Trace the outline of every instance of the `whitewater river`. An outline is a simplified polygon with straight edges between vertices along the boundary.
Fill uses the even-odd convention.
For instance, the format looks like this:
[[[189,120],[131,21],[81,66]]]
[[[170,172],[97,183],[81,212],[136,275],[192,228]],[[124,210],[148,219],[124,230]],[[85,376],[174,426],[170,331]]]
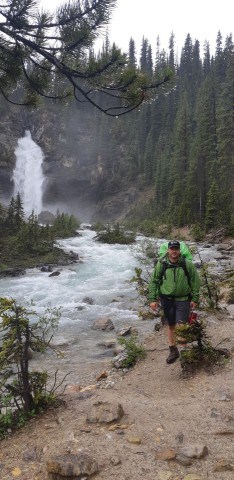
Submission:
[[[60,275],[52,277],[46,272],[42,272],[38,269],[28,270],[25,276],[14,278],[0,278],[0,296],[13,297],[19,304],[29,307],[33,301],[33,308],[39,315],[43,314],[48,306],[60,308],[61,314],[58,330],[54,336],[54,342],[64,354],[63,358],[57,359],[53,353],[43,355],[35,353],[30,365],[37,366],[38,361],[43,368],[57,368],[63,372],[71,371],[70,381],[77,383],[91,381],[104,365],[110,364],[110,359],[113,355],[111,349],[101,347],[100,343],[111,340],[116,341],[116,332],[124,326],[129,325],[137,327],[141,336],[153,331],[155,321],[150,320],[146,321],[140,320],[137,314],[139,302],[135,285],[130,282],[135,272],[135,267],[140,266],[134,251],[136,247],[123,245],[109,245],[95,241],[96,232],[83,228],[78,236],[60,241],[59,245],[67,251],[78,253],[80,261],[72,265],[58,268]],[[93,330],[92,325],[95,320],[102,317],[111,318],[115,328],[112,332],[106,332]],[[217,271],[220,267],[220,262],[213,259],[217,255],[216,248],[201,250],[201,255],[206,262],[212,262]],[[138,237],[137,242],[138,246],[145,237]],[[87,302],[87,297],[92,300]]]
[[[125,325],[134,325],[141,331],[150,331],[153,327],[152,321],[142,322],[137,315],[138,301],[135,286],[130,281],[134,274],[134,270],[139,264],[134,255],[132,246],[103,244],[94,240],[96,233],[88,229],[84,229],[75,237],[59,241],[58,244],[67,251],[72,251],[79,254],[80,261],[72,265],[57,268],[60,272],[59,276],[50,277],[48,272],[42,272],[38,269],[27,270],[27,274],[21,277],[0,279],[0,286],[1,296],[13,297],[21,305],[29,306],[33,301],[33,308],[39,315],[43,314],[47,306],[60,307],[61,315],[58,332],[54,335],[54,342],[65,354],[65,358],[57,361],[52,355],[49,360],[44,356],[46,369],[51,362],[64,370],[71,368],[75,373],[71,375],[72,380],[79,383],[80,378],[88,375],[90,379],[100,370],[102,362],[110,361],[109,357],[114,354],[109,349],[101,348],[98,344],[112,339],[116,340],[116,332]],[[101,317],[109,317],[116,328],[110,332],[102,332],[91,329],[94,320]],[[35,353],[32,364],[40,358]],[[87,303],[87,296],[93,302]],[[92,366],[90,374],[90,365]]]
[[[57,242],[67,252],[72,251],[79,254],[80,262],[64,267],[54,267],[54,270],[60,271],[60,275],[51,277],[49,273],[36,269],[27,270],[27,275],[14,278],[5,278],[0,280],[1,295],[14,297],[19,303],[24,305],[33,302],[38,313],[42,313],[47,305],[61,307],[61,324],[79,324],[82,329],[97,317],[110,316],[116,321],[120,321],[126,318],[136,319],[136,314],[132,311],[130,298],[135,296],[135,287],[129,282],[133,275],[137,262],[132,253],[132,247],[121,245],[109,245],[94,241],[95,233],[88,229],[81,231],[81,235]],[[92,298],[93,304],[87,303],[86,297]],[[128,309],[126,305],[126,299],[128,299]]]

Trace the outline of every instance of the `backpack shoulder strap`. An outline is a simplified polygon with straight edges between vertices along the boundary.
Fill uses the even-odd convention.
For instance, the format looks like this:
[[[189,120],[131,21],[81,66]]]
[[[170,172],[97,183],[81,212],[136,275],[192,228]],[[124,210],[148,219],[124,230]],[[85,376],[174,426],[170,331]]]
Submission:
[[[187,278],[188,282],[188,283],[191,289],[191,281],[189,272],[187,266],[186,262],[186,258],[187,257],[183,256],[181,258],[181,265]]]
[[[166,272],[167,268],[175,267],[168,264],[165,258],[165,257],[161,259],[160,262],[162,266],[159,276],[159,285],[162,285],[163,281],[164,280],[166,276]],[[183,268],[185,276],[186,276],[190,289],[191,287],[191,281],[189,272],[187,266],[186,261],[186,257],[184,256],[181,257],[180,266]],[[175,265],[178,266],[180,265]]]
[[[159,285],[162,285],[163,281],[165,278],[165,274],[166,270],[168,267],[168,265],[164,256],[161,260],[160,258],[161,268],[161,270],[159,276]]]

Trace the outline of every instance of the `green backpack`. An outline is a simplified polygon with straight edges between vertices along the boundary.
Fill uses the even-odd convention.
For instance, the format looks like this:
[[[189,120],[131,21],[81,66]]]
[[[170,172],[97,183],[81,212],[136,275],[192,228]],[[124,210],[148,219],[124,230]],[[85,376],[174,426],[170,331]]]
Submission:
[[[188,247],[182,240],[180,243],[181,258],[181,262],[180,265],[183,269],[189,285],[191,289],[191,285],[190,276],[189,274],[186,263],[186,257],[188,260],[192,260],[193,256]],[[164,259],[168,249],[168,242],[164,242],[160,247],[159,252],[159,260],[162,264],[162,268],[160,273],[159,282],[160,286],[163,282],[163,278],[165,278],[165,274],[167,269],[170,268],[176,268],[172,265],[171,267]]]
[[[181,257],[184,257],[188,259],[188,260],[192,260],[193,257],[191,252],[186,244],[182,241],[180,241],[180,245]],[[159,251],[159,259],[163,257],[164,257],[167,252],[168,248],[168,242],[163,242],[165,243],[161,244]]]

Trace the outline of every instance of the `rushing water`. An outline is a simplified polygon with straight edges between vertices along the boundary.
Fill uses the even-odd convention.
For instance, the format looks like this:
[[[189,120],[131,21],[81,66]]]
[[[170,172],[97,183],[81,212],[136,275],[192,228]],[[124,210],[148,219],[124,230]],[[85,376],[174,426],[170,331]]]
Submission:
[[[60,275],[50,277],[50,273],[42,271],[38,268],[28,270],[26,276],[0,279],[1,296],[9,296],[15,299],[22,305],[28,305],[33,302],[37,313],[42,314],[47,306],[61,307],[61,316],[60,325],[66,325],[79,326],[80,330],[88,327],[96,318],[110,316],[117,325],[127,321],[134,321],[138,318],[136,311],[137,304],[136,300],[137,294],[135,285],[130,281],[134,274],[134,268],[140,265],[135,254],[135,247],[124,245],[111,245],[95,241],[95,232],[85,228],[80,231],[78,236],[59,241],[58,245],[66,251],[72,251],[79,255],[80,262],[64,267],[58,267]],[[217,253],[216,249],[200,249],[200,255],[206,262],[210,262],[215,270],[223,267],[220,261],[213,259]],[[138,245],[144,237],[138,237]],[[88,296],[92,301],[88,303],[87,298]]]
[[[15,197],[19,191],[22,200],[25,214],[27,218],[31,214],[33,209],[35,214],[39,214],[42,210],[42,197],[44,177],[42,168],[43,162],[43,154],[41,148],[32,140],[30,131],[26,131],[24,136],[18,140],[18,144],[15,150],[16,162],[15,168],[13,172],[14,192]]]
[[[33,309],[42,316],[48,304],[52,307],[61,307],[61,314],[59,330],[55,337],[55,342],[59,345],[69,345],[69,355],[73,358],[67,361],[67,369],[73,361],[74,368],[80,379],[85,369],[87,364],[93,361],[95,365],[108,355],[108,351],[99,348],[97,343],[116,338],[116,332],[125,325],[133,325],[140,329],[145,328],[145,322],[140,321],[137,314],[137,293],[134,285],[130,281],[134,274],[134,269],[138,263],[133,254],[131,246],[121,245],[109,245],[94,241],[95,232],[88,229],[80,230],[81,235],[61,241],[58,244],[68,251],[72,251],[79,254],[80,262],[69,266],[56,268],[61,272],[59,276],[50,277],[48,272],[42,272],[38,269],[28,270],[26,275],[22,277],[0,279],[1,296],[11,296],[21,305],[30,306],[30,301],[34,303]],[[92,330],[93,321],[101,317],[110,317],[116,329],[111,332],[103,332]],[[64,368],[66,360],[60,360],[58,367]],[[93,301],[87,304],[87,297]],[[151,320],[149,327],[153,328]],[[75,376],[72,381],[78,381]]]
[[[152,332],[154,327],[152,320],[144,321],[140,320],[137,313],[139,302],[134,284],[130,281],[134,274],[134,268],[140,265],[134,253],[135,247],[123,245],[109,245],[94,241],[95,232],[84,228],[77,237],[59,241],[59,245],[66,250],[78,253],[81,262],[65,267],[57,267],[61,275],[50,277],[50,273],[42,272],[38,269],[28,270],[26,276],[15,278],[0,278],[1,297],[9,296],[17,300],[20,305],[30,306],[31,300],[34,304],[33,308],[38,314],[42,315],[48,305],[52,307],[61,307],[61,317],[58,331],[55,337],[55,342],[65,353],[64,358],[56,362],[55,358],[47,355],[42,359],[35,354],[31,365],[37,367],[37,361],[47,370],[51,367],[57,368],[63,372],[73,371],[70,382],[92,381],[96,373],[100,372],[103,362],[111,363],[107,355],[113,355],[110,349],[101,349],[99,344],[111,339],[116,340],[116,333],[124,326],[134,325],[138,330],[141,338],[147,333]],[[200,248],[200,255],[206,262],[210,262],[217,271],[224,267],[219,260],[215,260],[218,251],[213,248]],[[116,329],[111,332],[96,331],[92,329],[93,321],[101,317],[110,317]],[[138,237],[137,244],[139,245],[144,238]],[[89,296],[90,302],[86,301]]]
[[[49,277],[50,273],[42,272],[38,269],[28,270],[26,276],[15,278],[0,279],[1,295],[9,295],[14,298],[20,303],[25,304],[33,301],[38,312],[42,312],[47,305],[61,307],[61,324],[78,323],[83,325],[97,317],[110,315],[117,320],[123,318],[135,318],[135,314],[123,304],[133,296],[135,296],[135,287],[129,282],[133,274],[137,262],[132,253],[131,247],[123,245],[109,245],[94,241],[95,232],[88,229],[82,231],[79,236],[57,242],[66,251],[72,251],[79,254],[80,262],[66,267],[58,268],[60,276]],[[84,299],[89,297],[94,303],[90,304]]]

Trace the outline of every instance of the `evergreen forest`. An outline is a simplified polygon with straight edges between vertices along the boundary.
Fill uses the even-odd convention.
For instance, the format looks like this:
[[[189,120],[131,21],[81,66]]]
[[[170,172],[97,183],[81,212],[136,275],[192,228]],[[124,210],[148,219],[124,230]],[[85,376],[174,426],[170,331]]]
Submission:
[[[218,31],[215,52],[211,55],[209,42],[205,42],[202,53],[199,40],[193,42],[189,33],[186,38],[179,59],[175,52],[175,41],[173,33],[170,38],[168,51],[162,49],[158,37],[155,55],[147,37],[142,39],[140,55],[136,52],[134,38],[130,39],[126,59],[131,70],[148,79],[163,78],[168,74],[168,81],[146,97],[144,103],[126,115],[109,116],[87,103],[72,100],[65,105],[45,99],[38,108],[27,109],[18,106],[18,129],[33,124],[38,130],[43,128],[47,137],[42,148],[48,144],[48,134],[52,139],[52,163],[61,168],[60,152],[63,148],[66,155],[79,165],[81,160],[84,173],[84,197],[98,205],[111,197],[114,204],[117,194],[134,188],[139,196],[126,200],[125,211],[121,211],[121,220],[125,220],[129,226],[142,227],[146,224],[182,226],[191,225],[204,232],[226,226],[230,235],[234,233],[234,176],[233,169],[234,147],[234,54],[232,34],[224,38]],[[8,122],[10,111],[14,108],[2,98],[0,114],[3,124]],[[75,194],[81,190],[82,176],[74,170],[69,174],[73,181]],[[90,55],[98,58],[112,51],[113,47],[106,38],[101,51],[96,54],[90,49]],[[102,94],[97,89],[94,94],[96,103],[101,103],[104,109]],[[78,157],[81,139],[87,147]],[[99,174],[92,178],[94,167]],[[61,129],[64,140],[59,144]],[[96,215],[93,221],[104,221]],[[0,160],[8,161],[1,153]],[[59,199],[59,190],[53,200]],[[81,180],[79,184],[75,184],[76,178]],[[72,192],[69,186],[68,195]]]
[[[141,107],[141,109],[114,121],[102,115],[95,127],[98,143],[104,142],[110,160],[109,171],[113,184],[113,188],[120,189],[126,179],[131,184],[137,184],[139,190],[151,192],[149,200],[128,212],[128,218],[136,221],[150,220],[177,226],[198,225],[205,231],[222,226],[227,226],[233,233],[233,200],[234,116],[234,56],[232,34],[224,40],[218,31],[215,54],[211,56],[209,42],[205,42],[203,55],[201,55],[199,41],[192,42],[191,35],[187,35],[181,54],[180,61],[176,58],[174,48],[174,35],[170,37],[168,53],[161,49],[158,40],[155,59],[152,58],[152,48],[147,39],[143,37],[139,62],[137,62],[134,39],[130,39],[128,56],[132,66],[152,76],[168,69],[174,72],[174,85],[170,84],[170,89],[157,95],[157,98]],[[114,154],[118,144],[122,146],[122,155],[116,158]],[[102,189],[102,196],[106,189]]]

